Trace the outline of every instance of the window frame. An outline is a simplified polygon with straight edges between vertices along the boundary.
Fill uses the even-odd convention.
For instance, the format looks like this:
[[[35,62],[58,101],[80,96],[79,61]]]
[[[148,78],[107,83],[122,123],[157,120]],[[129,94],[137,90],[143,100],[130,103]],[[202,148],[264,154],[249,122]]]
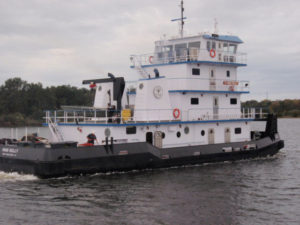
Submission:
[[[241,134],[242,132],[242,128],[241,127],[237,127],[234,129],[234,133],[237,134]]]
[[[238,103],[238,99],[236,98],[230,98],[230,104],[233,105],[237,105]]]
[[[136,134],[137,130],[136,126],[127,126],[126,129],[126,134],[129,135]]]
[[[191,105],[199,105],[199,98],[198,97],[192,97],[192,98],[190,98],[190,103]],[[195,101],[197,101],[195,102]],[[193,101],[194,100],[194,101]],[[197,102],[197,103],[196,102]]]
[[[200,68],[192,68],[192,75],[199,76],[200,76]],[[194,73],[194,71],[199,71],[196,73]]]

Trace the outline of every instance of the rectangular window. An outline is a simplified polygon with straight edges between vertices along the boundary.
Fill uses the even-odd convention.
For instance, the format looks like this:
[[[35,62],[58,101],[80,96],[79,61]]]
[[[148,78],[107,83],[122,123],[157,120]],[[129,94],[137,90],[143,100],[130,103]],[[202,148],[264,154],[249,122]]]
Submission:
[[[199,103],[199,99],[197,98],[191,98],[191,105],[198,105]]]
[[[129,126],[131,127],[126,127],[126,134],[136,134],[136,126]]]
[[[230,104],[237,104],[237,98],[230,98]]]
[[[213,41],[212,44],[212,49],[216,49],[216,42]]]
[[[235,134],[241,134],[242,130],[241,128],[235,128]]]
[[[200,42],[191,42],[187,45],[189,45],[189,48],[200,48]]]
[[[192,68],[192,75],[200,75],[200,69],[198,68]]]
[[[228,43],[224,43],[223,46],[223,51],[226,52],[228,51]]]
[[[211,45],[210,41],[207,41],[207,50],[210,51],[211,50],[211,46],[210,43]]]
[[[227,77],[230,77],[230,71],[229,70],[227,71],[226,72]]]
[[[236,53],[237,49],[237,45],[235,44],[229,44],[229,52],[232,53]]]

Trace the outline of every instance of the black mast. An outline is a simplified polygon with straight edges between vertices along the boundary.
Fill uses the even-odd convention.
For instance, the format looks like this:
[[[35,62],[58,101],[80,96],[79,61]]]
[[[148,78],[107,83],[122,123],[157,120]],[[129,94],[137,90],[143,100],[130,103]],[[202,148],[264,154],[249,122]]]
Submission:
[[[180,21],[180,28],[179,32],[181,37],[183,37],[184,32],[183,28],[184,30],[184,20],[188,18],[184,17],[184,13],[183,0],[181,0],[181,2],[179,6],[180,6],[181,10],[181,18],[175,19],[170,20],[173,22],[176,21]]]
[[[183,0],[181,0],[181,27],[180,34],[182,38],[183,36],[184,22],[184,18],[183,14],[184,10],[183,4]]]

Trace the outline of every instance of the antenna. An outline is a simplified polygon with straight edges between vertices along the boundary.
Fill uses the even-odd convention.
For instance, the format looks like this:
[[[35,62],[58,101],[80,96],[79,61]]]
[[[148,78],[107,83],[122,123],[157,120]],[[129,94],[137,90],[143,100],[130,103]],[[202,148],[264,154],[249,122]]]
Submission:
[[[216,18],[214,18],[214,23],[215,21],[214,26],[214,34],[218,34],[218,22]]]
[[[180,28],[179,33],[182,38],[183,36],[184,30],[183,32],[184,26],[184,20],[188,18],[184,17],[183,12],[184,12],[183,1],[184,0],[181,0],[181,2],[179,6],[181,9],[181,18],[174,19],[170,20],[173,22],[175,21],[179,21],[180,19]]]

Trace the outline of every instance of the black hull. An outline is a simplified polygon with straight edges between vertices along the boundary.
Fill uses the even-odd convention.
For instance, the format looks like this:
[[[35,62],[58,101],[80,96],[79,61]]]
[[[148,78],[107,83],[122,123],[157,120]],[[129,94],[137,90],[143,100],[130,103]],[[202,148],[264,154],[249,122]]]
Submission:
[[[137,170],[151,168],[158,168],[216,162],[231,161],[261,157],[271,156],[277,153],[284,145],[284,141],[277,139],[273,140],[269,137],[264,138],[256,141],[222,144],[179,147],[167,149],[159,149],[147,143],[142,143],[122,144],[111,146],[100,146],[80,148],[74,147],[69,147],[45,148],[29,146],[29,147],[4,146],[0,147],[1,152],[0,163],[0,170],[7,172],[16,172],[35,175],[41,178],[59,177],[59,176],[94,173],[99,172],[124,171]],[[254,145],[257,147],[250,149],[245,149],[245,145]]]

